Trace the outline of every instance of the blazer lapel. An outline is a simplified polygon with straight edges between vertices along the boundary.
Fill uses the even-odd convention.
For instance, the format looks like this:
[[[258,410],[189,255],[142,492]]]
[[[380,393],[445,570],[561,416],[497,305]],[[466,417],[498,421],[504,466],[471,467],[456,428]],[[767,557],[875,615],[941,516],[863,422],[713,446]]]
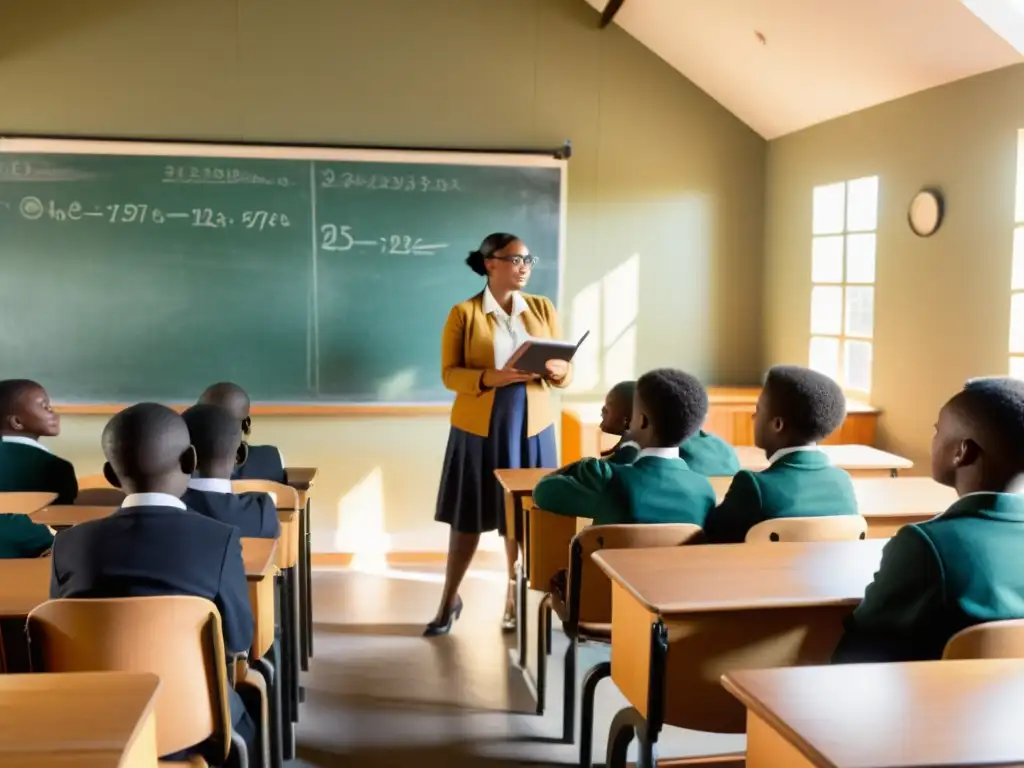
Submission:
[[[527,299],[526,304],[526,309],[521,316],[525,329],[531,338],[550,338],[550,330],[537,314],[533,310],[531,304]]]
[[[474,367],[482,365],[488,368],[493,367],[494,363],[493,357],[494,327],[495,319],[483,311],[482,292],[474,299],[474,316],[465,354],[469,364]],[[483,362],[489,357],[489,362]]]

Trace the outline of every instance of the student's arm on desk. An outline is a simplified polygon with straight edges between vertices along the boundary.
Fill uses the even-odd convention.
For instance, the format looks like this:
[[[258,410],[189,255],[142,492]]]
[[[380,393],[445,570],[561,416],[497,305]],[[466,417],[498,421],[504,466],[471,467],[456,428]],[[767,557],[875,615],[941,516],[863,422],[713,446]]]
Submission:
[[[862,603],[844,623],[845,631],[833,655],[833,663],[893,662],[937,658],[933,645],[938,644],[937,653],[941,653],[946,636],[941,625],[943,593],[940,564],[930,542],[914,525],[902,527],[884,548],[880,566],[866,592]]]
[[[534,502],[545,511],[566,516],[592,518],[596,524],[606,524],[616,522],[622,516],[614,494],[610,489],[616,468],[605,460],[586,458],[562,468],[555,475],[546,477],[539,482],[532,494]]]
[[[237,529],[232,530],[225,549],[218,592],[214,601],[221,615],[225,647],[226,651],[231,654],[247,652],[252,645],[254,632],[254,619],[252,614],[239,533]]]
[[[451,310],[443,330],[442,343],[442,380],[446,388],[459,394],[479,395],[483,392],[482,381],[484,370],[464,367],[464,346],[465,318],[457,307]]]
[[[0,518],[0,535],[18,554],[19,558],[32,558],[40,556],[52,547],[55,538],[47,526],[33,522],[30,516],[23,514],[2,514]]]
[[[762,507],[760,492],[752,473],[746,470],[742,470],[735,475],[722,502],[708,514],[704,527],[705,537],[709,543],[743,543],[747,532],[755,525],[765,519]]]

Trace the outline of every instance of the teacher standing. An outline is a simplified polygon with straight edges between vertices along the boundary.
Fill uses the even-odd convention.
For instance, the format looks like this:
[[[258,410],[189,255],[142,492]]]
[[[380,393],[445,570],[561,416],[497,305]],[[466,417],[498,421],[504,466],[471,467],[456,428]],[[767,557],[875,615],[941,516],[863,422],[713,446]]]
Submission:
[[[504,537],[509,579],[502,629],[509,631],[515,628],[513,601],[517,543],[506,534],[503,497],[493,470],[500,468],[557,467],[550,386],[565,387],[570,381],[570,365],[557,359],[548,362],[545,376],[524,373],[506,366],[515,349],[530,338],[561,338],[557,313],[549,298],[522,293],[537,260],[518,237],[504,232],[489,235],[465,262],[488,282],[481,293],[452,307],[442,336],[442,377],[445,386],[456,393],[435,518],[451,525],[445,584],[437,613],[424,632],[426,636],[447,634],[463,609],[458,590],[476,551],[481,533],[496,530]]]

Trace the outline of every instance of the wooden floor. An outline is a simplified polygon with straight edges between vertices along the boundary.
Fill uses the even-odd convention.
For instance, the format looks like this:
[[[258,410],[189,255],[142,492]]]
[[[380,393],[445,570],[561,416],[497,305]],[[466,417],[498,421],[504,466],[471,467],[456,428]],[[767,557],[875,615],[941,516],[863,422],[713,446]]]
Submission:
[[[307,692],[298,733],[298,766],[480,766],[575,765],[578,746],[560,743],[562,659],[567,640],[557,632],[549,668],[551,683],[545,717],[533,715],[533,703],[522,677],[509,662],[510,639],[500,634],[499,623],[505,590],[504,573],[485,564],[470,573],[462,591],[466,610],[450,636],[427,640],[419,635],[434,613],[443,578],[442,565],[406,566],[387,570],[325,569],[314,571],[315,656],[302,682]],[[704,734],[667,728],[662,738],[660,756],[708,755],[743,749],[743,737]],[[603,764],[607,728],[613,716],[626,703],[608,679],[599,686],[594,759]],[[580,649],[580,677],[588,666],[609,658],[606,647],[592,646]],[[538,596],[532,594],[531,621],[534,627]]]

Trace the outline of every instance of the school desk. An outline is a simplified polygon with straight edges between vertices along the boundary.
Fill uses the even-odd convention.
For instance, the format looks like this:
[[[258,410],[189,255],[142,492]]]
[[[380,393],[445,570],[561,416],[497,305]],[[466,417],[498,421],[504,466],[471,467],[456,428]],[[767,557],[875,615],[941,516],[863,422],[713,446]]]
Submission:
[[[761,388],[710,387],[709,392],[709,411],[703,427],[735,446],[753,445],[753,412]],[[561,460],[566,463],[588,456],[597,456],[614,445],[619,438],[601,434],[600,429],[602,401],[563,402],[561,421]],[[826,440],[826,444],[854,444],[873,445],[880,411],[862,402],[848,401],[846,418],[842,426]]]
[[[296,489],[299,495],[299,502],[301,514],[299,526],[299,535],[300,543],[298,564],[300,580],[299,608],[301,627],[301,669],[308,672],[308,661],[313,655],[313,625],[311,592],[312,588],[311,575],[311,490],[315,483],[318,472],[318,468],[304,467],[285,468],[287,485]]]
[[[589,766],[592,747],[593,699],[597,682],[609,674],[631,706],[619,712],[612,722],[608,743],[609,768],[624,766],[627,748],[635,733],[640,745],[638,766],[654,766],[653,751],[663,724],[719,733],[744,733],[745,709],[719,685],[723,671],[827,663],[841,634],[843,620],[859,602],[879,565],[884,540],[722,545],[597,552],[592,558],[612,581],[612,659],[592,669],[585,678],[582,710],[581,757]]]
[[[779,669],[728,671],[721,682],[747,709],[747,768],[916,768],[920,766],[967,767],[1024,765],[1024,741],[1020,726],[1020,705],[1024,682],[1024,660],[988,659],[887,664],[865,664]]]
[[[52,505],[39,510],[31,515],[32,520],[37,523],[44,524],[55,530],[62,530],[86,522],[107,517],[119,508],[112,506],[87,506],[65,505]]]
[[[158,762],[155,703],[160,681],[155,674],[120,672],[25,674],[0,676],[0,765],[22,768],[53,768],[57,766],[74,766],[78,768],[156,768]]]
[[[824,445],[820,448],[828,455],[833,465],[846,470],[852,477],[897,477],[899,470],[907,470],[913,468],[913,461],[866,445]],[[769,463],[763,450],[752,446],[737,446],[736,451],[741,468],[754,471],[760,471],[768,467]]]
[[[284,757],[287,761],[295,756],[295,729],[287,725],[298,723],[301,698],[299,681],[301,666],[301,640],[299,598],[301,590],[299,582],[298,561],[300,546],[298,530],[301,513],[297,510],[278,509],[278,514],[281,530],[275,555],[275,561],[279,574],[276,580],[278,587],[278,622],[281,628],[280,669],[282,684],[282,714],[285,727]]]

